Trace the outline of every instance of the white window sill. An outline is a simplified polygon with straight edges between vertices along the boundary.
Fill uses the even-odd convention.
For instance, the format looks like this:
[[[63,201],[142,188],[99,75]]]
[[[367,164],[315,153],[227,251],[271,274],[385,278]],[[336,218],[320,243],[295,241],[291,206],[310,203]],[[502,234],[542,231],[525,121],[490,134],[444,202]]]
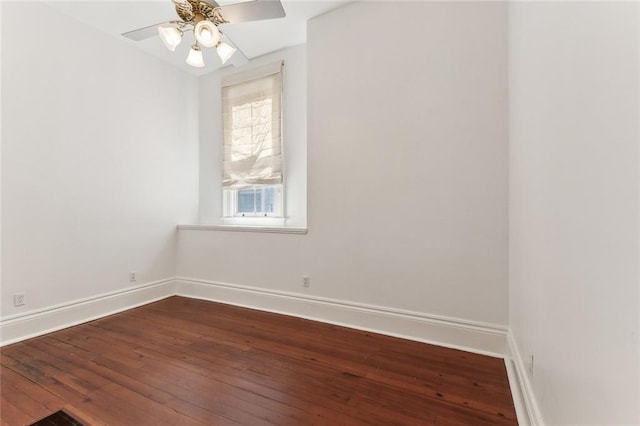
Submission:
[[[286,218],[282,217],[246,216],[248,217],[222,217],[219,221],[213,222],[211,224],[227,226],[238,226],[247,227],[245,226],[272,227],[277,228],[286,226]]]
[[[244,232],[267,233],[292,234],[299,234],[303,235],[307,234],[307,228],[279,226],[267,226],[245,225],[218,225],[196,224],[183,224],[176,226],[178,230],[220,231]]]

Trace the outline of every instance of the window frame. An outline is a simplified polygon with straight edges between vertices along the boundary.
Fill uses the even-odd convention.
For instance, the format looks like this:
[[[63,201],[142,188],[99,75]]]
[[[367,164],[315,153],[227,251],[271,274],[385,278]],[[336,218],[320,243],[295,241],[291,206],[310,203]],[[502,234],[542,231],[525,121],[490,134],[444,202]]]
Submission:
[[[223,189],[222,193],[223,199],[222,207],[223,209],[223,217],[228,218],[284,218],[284,184],[278,184],[274,185],[257,185],[241,189]],[[239,212],[239,192],[251,189],[255,191],[273,187],[275,192],[274,197],[274,212],[257,211],[255,207],[255,197],[254,200],[254,212]]]
[[[260,185],[252,185],[245,188],[237,188],[221,186],[222,200],[221,206],[223,219],[240,220],[259,219],[285,219],[286,182],[284,150],[284,78],[284,61],[280,60],[278,62],[252,70],[228,76],[221,86],[221,90],[225,87],[243,83],[248,81],[255,80],[274,74],[274,72],[265,72],[261,69],[274,69],[275,65],[279,67],[280,78],[279,105],[279,115],[280,121],[278,124],[279,128],[281,173],[281,183]],[[241,212],[238,211],[239,201],[239,192],[243,190],[250,189],[256,190],[265,187],[275,187],[275,193],[274,212],[257,212],[255,208],[253,213]],[[225,113],[225,106],[223,102],[221,114],[223,118]],[[224,152],[225,146],[223,141],[222,148],[223,154],[222,158],[225,158]],[[224,131],[224,118],[223,119],[223,133]]]

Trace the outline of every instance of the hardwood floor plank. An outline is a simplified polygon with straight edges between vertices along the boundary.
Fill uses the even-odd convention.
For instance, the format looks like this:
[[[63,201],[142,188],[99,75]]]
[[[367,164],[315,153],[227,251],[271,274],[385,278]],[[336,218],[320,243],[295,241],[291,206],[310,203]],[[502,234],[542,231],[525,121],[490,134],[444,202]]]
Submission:
[[[155,303],[3,348],[1,358],[0,418],[3,424],[24,424],[64,407],[90,424],[131,425],[366,425],[436,425],[513,425],[517,423],[503,360],[465,352],[292,317],[181,297],[173,297]]]
[[[173,397],[188,400],[194,405],[205,407],[216,406],[215,410],[225,416],[234,418],[227,412],[231,409],[247,412],[253,411],[256,407],[265,412],[270,412],[268,417],[280,418],[278,402],[255,393],[245,391],[241,389],[193,372],[149,356],[141,357],[137,348],[128,354],[119,353],[116,358],[121,359],[131,356],[136,360],[140,360],[141,364],[133,368],[126,365],[112,366],[105,357],[97,358],[94,362],[113,368],[117,368],[127,374],[135,375],[150,386],[158,388],[163,387]],[[93,347],[100,347],[105,343],[100,343],[101,337],[93,337],[92,342]],[[213,398],[204,398],[200,395],[225,395],[224,401]],[[292,416],[293,408],[287,408],[287,415]],[[79,344],[86,340],[80,338]]]
[[[58,370],[54,367],[45,365],[42,361],[20,350],[14,349],[10,355],[5,355],[6,350],[3,347],[3,357],[9,357],[13,362],[9,365],[5,364],[6,366],[27,379],[45,388],[55,395],[64,400],[72,403],[80,401],[86,397],[86,391],[80,391],[76,388],[78,387],[66,373]]]
[[[64,342],[59,341],[54,338],[43,341],[42,349],[76,364],[94,373],[103,377],[113,383],[116,383],[157,402],[162,403],[172,398],[172,395],[160,389],[148,385],[134,378],[135,376],[124,374],[127,370],[119,367],[113,368],[107,368],[95,361],[96,357],[90,359],[92,353],[88,351]]]
[[[37,405],[34,410],[25,410],[33,414],[37,418],[41,413],[45,414],[59,409],[64,405],[64,400],[58,397],[39,385],[27,380],[22,376],[7,367],[0,366],[0,382],[4,391],[1,395],[11,401],[12,396],[18,400],[24,399],[29,405],[33,400]]]
[[[80,410],[109,424],[118,425],[129,425],[150,424],[157,425],[188,424],[188,421],[171,410],[152,400],[146,398],[117,384],[113,383],[91,392],[90,396],[81,402],[73,405]]]
[[[0,399],[0,415],[2,416],[0,419],[3,425],[24,425],[29,424],[38,419],[38,418],[24,410],[21,406],[17,406],[7,400],[4,394]]]

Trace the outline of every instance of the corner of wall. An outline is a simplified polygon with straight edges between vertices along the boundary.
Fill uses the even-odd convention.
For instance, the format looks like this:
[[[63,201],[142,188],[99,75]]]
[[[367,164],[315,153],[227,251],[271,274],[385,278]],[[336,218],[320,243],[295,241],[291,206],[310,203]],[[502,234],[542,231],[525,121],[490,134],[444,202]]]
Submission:
[[[519,424],[522,426],[544,426],[544,422],[536,398],[531,381],[512,329],[509,329],[507,333],[508,349],[509,354],[505,359],[508,376]]]

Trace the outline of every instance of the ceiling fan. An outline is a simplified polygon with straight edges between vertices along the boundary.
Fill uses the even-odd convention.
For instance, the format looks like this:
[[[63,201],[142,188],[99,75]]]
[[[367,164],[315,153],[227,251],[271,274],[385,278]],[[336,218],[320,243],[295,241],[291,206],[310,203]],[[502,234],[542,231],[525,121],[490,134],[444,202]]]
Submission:
[[[273,19],[285,17],[285,12],[279,0],[254,0],[221,6],[213,0],[171,0],[174,4],[179,19],[173,20],[123,33],[123,36],[135,41],[143,40],[158,35],[167,49],[173,52],[181,41],[185,32],[192,31],[195,37],[195,42],[192,46],[186,61],[190,66],[205,67],[201,47],[214,47],[223,64],[232,59],[231,63],[236,66],[246,63],[248,59],[218,27],[223,24],[232,24],[253,21]]]

